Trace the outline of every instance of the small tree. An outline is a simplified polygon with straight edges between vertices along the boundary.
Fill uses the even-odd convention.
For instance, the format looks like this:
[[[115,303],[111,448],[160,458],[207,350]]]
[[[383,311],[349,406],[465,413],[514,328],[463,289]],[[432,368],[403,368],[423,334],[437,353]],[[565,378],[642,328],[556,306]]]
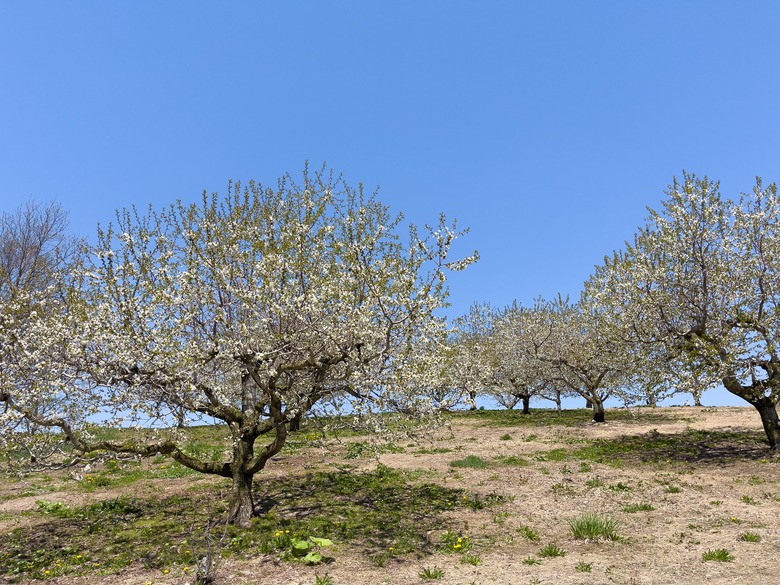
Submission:
[[[664,361],[688,367],[690,372],[678,369],[678,380],[695,382],[699,389],[718,379],[728,391],[745,400],[759,412],[769,443],[775,450],[780,449],[780,425],[776,409],[780,394],[780,297],[777,285],[780,280],[780,201],[775,184],[764,189],[759,178],[752,194],[743,194],[738,203],[720,198],[719,183],[685,173],[681,183],[675,179],[669,189],[661,211],[651,210],[646,226],[639,231],[631,245],[607,258],[594,274],[591,291],[631,333],[634,344],[658,346],[665,356]]]
[[[118,211],[116,224],[98,231],[98,241],[76,273],[78,279],[57,318],[41,319],[13,344],[19,371],[32,368],[42,376],[35,392],[57,399],[58,413],[37,417],[28,407],[33,392],[14,392],[3,395],[8,415],[58,429],[76,452],[106,451],[146,456],[161,453],[196,471],[232,479],[228,516],[231,522],[247,525],[253,513],[252,479],[285,444],[291,423],[310,411],[337,412],[346,404],[356,419],[379,425],[383,419],[372,415],[392,408],[416,413],[432,408],[432,401],[419,391],[434,385],[422,367],[421,349],[447,335],[445,324],[434,313],[446,304],[445,269],[460,270],[476,258],[450,262],[449,247],[460,233],[441,216],[438,228],[426,228],[423,236],[413,225],[405,242],[397,232],[402,216],[392,217],[386,205],[322,171],[304,172],[300,186],[288,175],[273,190],[254,183],[229,185],[227,197],[203,194],[201,204],[176,204],[160,212]],[[225,425],[231,438],[230,457],[220,461],[205,460],[185,450],[186,431],[170,427],[179,417],[184,426],[210,421]],[[130,425],[152,429],[124,441],[97,440],[88,433],[87,416],[99,416],[106,426]]]

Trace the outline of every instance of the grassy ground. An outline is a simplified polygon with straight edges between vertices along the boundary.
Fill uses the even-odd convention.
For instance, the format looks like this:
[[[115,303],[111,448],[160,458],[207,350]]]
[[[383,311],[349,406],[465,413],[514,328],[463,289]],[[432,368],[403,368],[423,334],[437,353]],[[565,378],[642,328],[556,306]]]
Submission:
[[[374,458],[368,437],[355,436],[334,444],[324,459],[317,435],[304,428],[255,480],[258,516],[247,530],[223,524],[229,482],[197,474],[163,457],[142,461],[115,461],[77,476],[59,472],[0,482],[0,533],[3,537],[0,579],[11,582],[194,584],[197,562],[210,553],[216,562],[217,583],[297,583],[319,585],[386,583],[691,583],[705,578],[712,583],[775,583],[780,567],[780,490],[777,463],[764,442],[757,415],[750,409],[659,408],[608,411],[608,425],[589,425],[589,412],[534,410],[531,415],[502,411],[481,411],[453,415],[450,429],[429,442],[385,445]],[[203,428],[189,449],[215,459],[225,450],[224,438],[213,429]]]

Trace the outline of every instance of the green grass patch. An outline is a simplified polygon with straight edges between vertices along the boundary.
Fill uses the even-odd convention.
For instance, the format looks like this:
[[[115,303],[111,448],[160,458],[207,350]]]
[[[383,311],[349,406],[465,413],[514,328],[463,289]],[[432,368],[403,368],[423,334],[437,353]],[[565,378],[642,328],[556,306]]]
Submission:
[[[440,543],[429,536],[451,528],[447,511],[455,509],[477,510],[501,504],[507,499],[499,494],[480,497],[460,489],[453,489],[430,483],[411,483],[405,473],[379,465],[373,472],[331,471],[257,481],[255,502],[260,514],[247,529],[224,525],[225,504],[219,487],[200,487],[169,498],[119,498],[77,507],[41,500],[35,513],[41,517],[34,527],[16,529],[5,535],[4,555],[0,556],[0,575],[23,581],[59,576],[121,573],[132,567],[163,570],[174,565],[194,567],[207,549],[207,539],[220,543],[222,556],[251,556],[264,553],[282,554],[291,547],[281,548],[280,533],[305,543],[318,543],[325,539],[342,546],[347,544],[371,558],[392,548],[394,555],[433,553]]]
[[[478,456],[472,455],[467,455],[464,459],[451,461],[449,465],[452,467],[461,468],[465,468],[482,469],[486,468],[490,466],[489,462],[482,459]]]
[[[465,418],[471,420],[476,420],[487,426],[522,427],[531,427],[541,425],[571,427],[588,425],[593,417],[593,411],[587,408],[579,409],[565,409],[559,417],[556,409],[531,408],[529,414],[524,414],[520,411],[514,410],[483,410],[458,412],[453,414],[454,418]],[[657,409],[644,411],[640,411],[636,418],[624,409],[608,409],[606,416],[608,421],[636,424],[637,422],[648,423],[672,422],[677,419],[674,415],[666,414]]]
[[[634,513],[642,511],[653,511],[655,508],[651,504],[647,503],[643,503],[641,504],[631,504],[623,508],[622,511],[628,513]]]

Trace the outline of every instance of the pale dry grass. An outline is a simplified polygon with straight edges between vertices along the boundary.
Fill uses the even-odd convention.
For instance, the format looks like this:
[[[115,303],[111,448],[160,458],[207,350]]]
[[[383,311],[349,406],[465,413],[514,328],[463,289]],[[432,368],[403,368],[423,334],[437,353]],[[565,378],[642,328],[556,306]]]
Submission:
[[[281,562],[274,556],[259,554],[245,561],[226,560],[220,568],[218,583],[286,585],[291,584],[314,585],[316,575],[330,574],[335,585],[360,585],[438,583],[451,585],[545,583],[560,585],[592,583],[643,584],[697,583],[720,584],[774,584],[780,582],[780,466],[766,446],[748,441],[703,438],[690,433],[700,430],[755,435],[761,430],[758,416],[751,408],[690,408],[659,409],[669,417],[664,422],[649,416],[650,409],[639,411],[637,421],[568,427],[486,425],[484,420],[455,419],[452,435],[425,447],[446,447],[454,450],[448,453],[420,453],[418,447],[407,447],[404,453],[381,455],[380,462],[394,468],[435,472],[424,479],[487,496],[496,493],[506,498],[502,505],[477,511],[460,509],[449,513],[456,531],[468,535],[483,564],[476,566],[459,562],[460,556],[441,553],[418,558],[415,554],[390,558],[384,567],[377,567],[361,552],[340,546],[329,566],[309,567]],[[121,575],[55,578],[51,583],[184,584],[194,580],[172,569],[169,574],[135,568]],[[574,539],[568,521],[586,512],[599,512],[617,520],[621,541],[593,542]],[[0,492],[0,535],[23,522],[38,522],[34,517],[19,517],[18,512],[35,508],[35,497],[13,497],[23,486],[5,483]],[[318,454],[303,452],[274,463],[259,479],[304,471],[317,464]],[[596,440],[610,442],[633,441],[631,451],[609,455],[609,462],[575,453]],[[118,496],[112,489],[79,495],[67,490],[46,494],[46,500],[74,503]],[[186,490],[192,479],[178,479],[126,487],[141,496],[161,490]],[[484,469],[450,467],[450,462],[472,454],[492,463]],[[703,552],[726,548],[735,558],[730,562],[702,562]],[[568,552],[561,558],[539,558],[539,549],[552,542]],[[423,567],[440,566],[446,574],[439,580],[423,580],[418,575]],[[541,536],[537,543],[524,538],[519,529],[528,525]],[[524,457],[530,465],[501,465],[500,457]],[[744,532],[759,533],[762,542],[745,542],[739,538]],[[630,512],[623,509],[648,503],[654,510]],[[375,466],[374,460],[357,460],[363,467]],[[523,558],[540,559],[542,564],[524,564]],[[590,573],[576,570],[590,565]],[[509,432],[511,440],[500,439]]]

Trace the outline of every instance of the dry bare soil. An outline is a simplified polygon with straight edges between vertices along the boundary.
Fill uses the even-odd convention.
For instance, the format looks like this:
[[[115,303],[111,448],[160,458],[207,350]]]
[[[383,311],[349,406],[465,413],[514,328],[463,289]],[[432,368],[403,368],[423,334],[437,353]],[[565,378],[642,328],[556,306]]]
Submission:
[[[286,451],[256,478],[258,507],[275,525],[258,523],[250,533],[225,532],[217,518],[225,481],[196,475],[166,476],[170,461],[143,462],[136,480],[98,482],[54,474],[0,482],[0,530],[6,551],[0,563],[0,581],[58,583],[195,584],[194,567],[206,544],[193,536],[203,525],[215,527],[214,545],[223,553],[215,584],[316,584],[348,585],[437,583],[446,584],[602,583],[633,584],[708,583],[780,584],[780,465],[763,440],[758,414],[750,408],[702,408],[690,407],[608,411],[606,424],[588,424],[585,412],[558,422],[550,411],[530,414],[482,412],[455,416],[448,431],[429,442],[399,444],[375,458],[359,457],[367,437],[350,437],[325,458],[313,440]],[[330,537],[335,545],[321,551],[325,562],[312,566],[282,558],[285,549],[275,546],[286,526]],[[164,501],[181,515],[179,528],[150,524],[152,532],[142,532],[139,509]],[[615,523],[615,538],[575,538],[571,525],[588,512]],[[98,507],[110,521],[97,551],[91,539],[101,528],[86,511]],[[140,539],[154,537],[170,529],[169,543],[146,551]],[[212,515],[187,517],[194,502]],[[379,518],[378,525],[360,526],[360,517]],[[107,477],[107,470],[93,470],[93,477]],[[101,502],[131,503],[122,509]],[[166,545],[180,556],[163,556]],[[566,554],[545,557],[556,547]],[[35,568],[24,573],[24,562]]]

